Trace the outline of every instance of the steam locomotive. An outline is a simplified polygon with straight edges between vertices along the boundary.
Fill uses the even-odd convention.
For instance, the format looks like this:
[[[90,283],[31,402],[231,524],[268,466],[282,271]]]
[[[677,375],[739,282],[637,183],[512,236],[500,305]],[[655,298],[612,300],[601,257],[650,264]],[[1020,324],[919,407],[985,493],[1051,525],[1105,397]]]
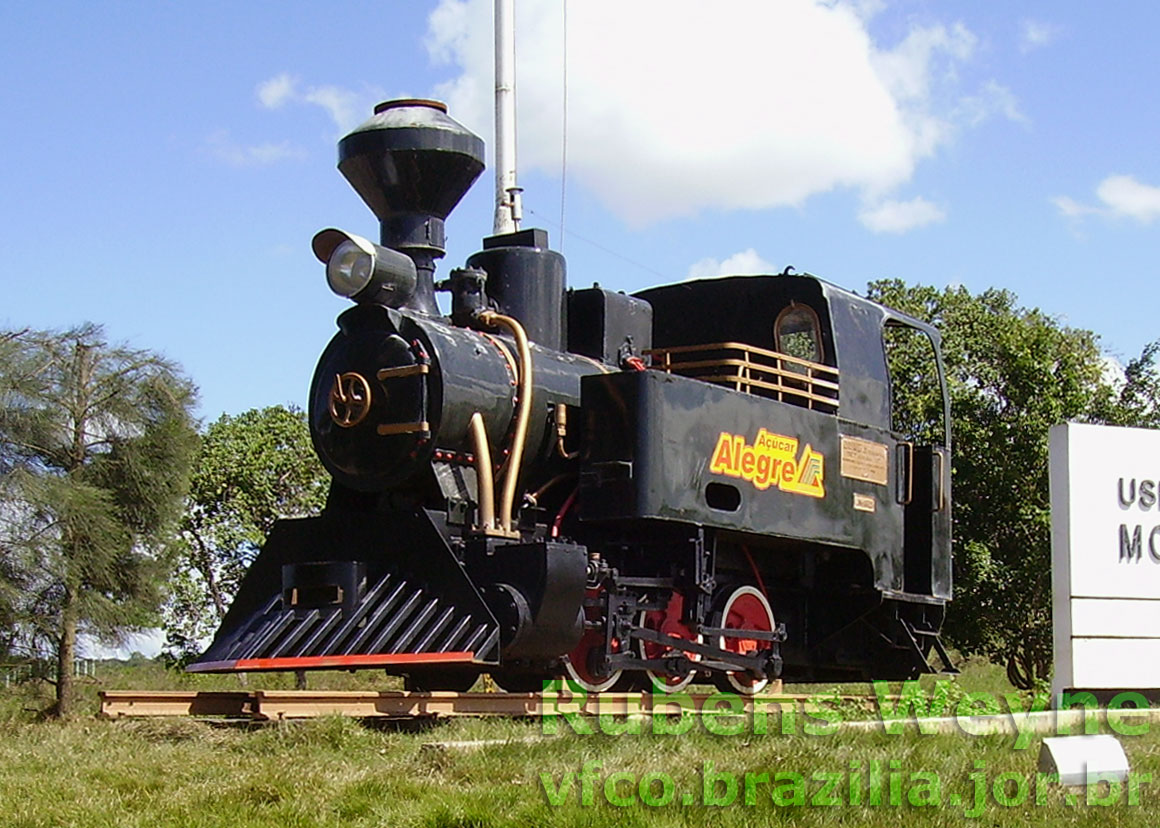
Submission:
[[[339,169],[380,221],[380,244],[333,228],[318,233],[312,244],[332,290],[353,300],[318,363],[310,391],[309,419],[314,448],[334,480],[320,516],[278,522],[249,570],[212,644],[190,670],[229,671],[381,668],[404,677],[413,689],[465,689],[483,672],[508,690],[540,689],[543,679],[564,675],[589,691],[648,686],[670,693],[699,678],[740,693],[758,693],[771,679],[812,680],[907,677],[931,669],[932,650],[951,669],[938,635],[951,591],[949,434],[938,332],[921,322],[816,278],[790,273],[681,282],[630,295],[601,288],[566,289],[564,260],[538,228],[491,236],[463,266],[436,282],[435,261],[444,255],[444,220],[483,169],[483,142],[432,100],[389,101],[339,143]],[[891,375],[883,341],[894,329],[914,332],[930,352],[930,381],[942,390],[942,432],[922,444],[892,429],[893,388],[908,379]],[[440,313],[435,291],[450,292],[450,316]]]

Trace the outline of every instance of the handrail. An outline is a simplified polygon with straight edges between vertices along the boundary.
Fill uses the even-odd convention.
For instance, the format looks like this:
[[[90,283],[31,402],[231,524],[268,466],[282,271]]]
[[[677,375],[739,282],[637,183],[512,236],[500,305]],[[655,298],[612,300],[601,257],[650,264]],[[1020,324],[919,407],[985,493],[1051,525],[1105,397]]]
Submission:
[[[728,341],[727,342],[677,346],[647,350],[645,354],[669,354],[699,352],[718,350],[740,350],[774,359],[787,360],[819,371],[837,376],[839,372],[837,368],[780,352],[774,351],[743,343]]]
[[[779,384],[766,382],[756,379],[745,379],[729,375],[710,375],[708,376],[692,376],[691,378],[722,385],[734,385],[738,383],[760,389],[777,392],[788,396],[799,397],[808,401],[836,408],[839,401],[833,397],[820,396],[805,390]],[[769,396],[753,391],[749,388],[734,389],[740,390],[759,396]]]
[[[734,366],[757,372],[771,374],[791,379],[800,380],[808,375],[797,372],[765,365],[758,363],[735,359],[724,359],[720,360],[701,360],[686,362],[672,362],[669,366],[686,370],[708,368],[730,367]],[[837,383],[824,380],[814,377],[810,377],[811,383],[819,387],[837,392],[840,388]]]
[[[809,408],[835,413],[838,407],[839,373],[837,368],[763,348],[731,341],[725,342],[652,349],[644,352],[651,357],[653,369],[730,387],[738,391],[783,401],[804,403]],[[716,359],[697,358],[711,355],[722,355]]]

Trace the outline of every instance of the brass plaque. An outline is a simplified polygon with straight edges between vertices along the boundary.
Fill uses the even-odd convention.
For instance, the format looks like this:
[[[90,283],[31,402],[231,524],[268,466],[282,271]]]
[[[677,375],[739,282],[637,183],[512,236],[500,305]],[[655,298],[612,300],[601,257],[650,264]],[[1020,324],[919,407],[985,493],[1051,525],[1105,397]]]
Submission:
[[[887,445],[854,437],[841,436],[840,476],[886,486],[888,482],[889,452]]]
[[[858,511],[871,512],[876,512],[876,499],[872,496],[856,493],[853,496],[853,508]]]

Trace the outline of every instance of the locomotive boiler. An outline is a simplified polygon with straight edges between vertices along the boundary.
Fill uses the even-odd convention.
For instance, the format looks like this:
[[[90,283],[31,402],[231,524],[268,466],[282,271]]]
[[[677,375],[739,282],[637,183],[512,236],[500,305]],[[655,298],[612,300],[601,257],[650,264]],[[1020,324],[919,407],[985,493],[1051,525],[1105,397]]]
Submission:
[[[435,263],[444,253],[444,220],[483,169],[483,141],[449,117],[438,101],[389,101],[339,143],[339,169],[380,221],[379,243],[333,228],[318,233],[312,245],[332,290],[353,300],[320,358],[309,393],[312,443],[333,480],[321,515],[278,522],[247,574],[211,646],[189,669],[223,671],[382,668],[420,689],[465,689],[483,672],[509,690],[540,689],[543,679],[565,675],[590,691],[649,686],[668,693],[701,679],[741,693],[758,693],[770,679],[904,678],[929,669],[933,654],[950,670],[938,633],[951,593],[949,431],[937,332],[923,323],[811,276],[786,273],[681,282],[630,295],[601,288],[568,289],[563,256],[549,248],[545,231],[530,229],[490,236],[463,266],[436,280]],[[929,353],[924,380],[941,392],[941,428],[934,439],[901,433],[895,391],[916,379],[892,375],[885,344],[896,331],[909,331]],[[449,316],[435,302],[439,291],[450,293]]]

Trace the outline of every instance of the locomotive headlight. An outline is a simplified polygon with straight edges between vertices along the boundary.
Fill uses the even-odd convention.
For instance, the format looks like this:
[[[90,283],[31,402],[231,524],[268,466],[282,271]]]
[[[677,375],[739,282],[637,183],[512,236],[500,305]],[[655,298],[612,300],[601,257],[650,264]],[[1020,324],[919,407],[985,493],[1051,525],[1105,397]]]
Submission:
[[[327,282],[334,293],[358,302],[372,302],[393,307],[403,306],[413,293],[417,279],[415,264],[411,258],[400,252],[377,245],[362,237],[332,228],[320,232],[313,238],[312,247],[317,258],[326,265]]]
[[[374,272],[375,258],[373,250],[367,251],[352,239],[345,240],[334,250],[326,264],[326,275],[329,286],[336,294],[346,297],[353,297],[369,285]]]

